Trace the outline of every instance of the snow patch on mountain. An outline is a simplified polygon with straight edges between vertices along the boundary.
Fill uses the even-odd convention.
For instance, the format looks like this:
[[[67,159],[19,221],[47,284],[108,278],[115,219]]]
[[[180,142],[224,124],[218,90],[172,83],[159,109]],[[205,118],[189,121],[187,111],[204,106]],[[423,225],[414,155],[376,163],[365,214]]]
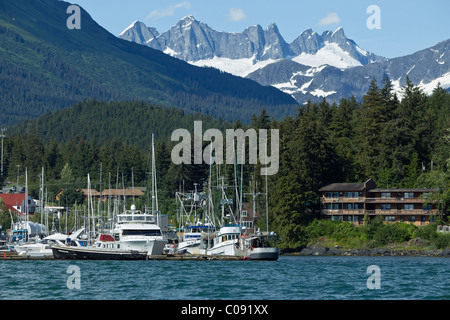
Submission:
[[[361,62],[351,57],[349,53],[345,51],[336,43],[325,42],[325,46],[319,50],[315,54],[311,54],[303,53],[291,59],[301,64],[313,67],[318,67],[324,65],[328,65],[343,69],[359,66],[362,66]]]
[[[310,92],[313,96],[320,97],[325,97],[325,98],[333,94],[337,93],[336,91],[332,91],[326,92],[320,89],[315,89],[314,91]]]
[[[212,67],[220,70],[226,72],[230,73],[237,76],[245,77],[249,74],[266,66],[277,61],[278,60],[270,59],[262,61],[257,61],[255,54],[253,57],[249,58],[233,59],[221,57],[216,56],[211,59],[207,59],[195,61],[188,61],[190,64],[201,67]]]
[[[439,84],[443,89],[447,89],[450,88],[450,72],[430,82],[426,83],[425,84],[422,80],[418,86],[427,94],[430,95],[437,86]]]

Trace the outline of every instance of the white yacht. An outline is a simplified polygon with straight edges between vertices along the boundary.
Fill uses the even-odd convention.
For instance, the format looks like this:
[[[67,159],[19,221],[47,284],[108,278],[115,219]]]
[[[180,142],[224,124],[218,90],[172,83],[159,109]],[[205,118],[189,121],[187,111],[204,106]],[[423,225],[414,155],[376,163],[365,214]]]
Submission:
[[[164,246],[169,242],[163,235],[161,229],[158,224],[159,223],[158,215],[154,215],[142,212],[136,209],[135,205],[131,205],[131,210],[124,211],[126,212],[118,215],[116,223],[112,233],[114,240],[120,242],[120,248],[123,250],[129,250],[144,251],[148,253],[148,255],[163,255]]]

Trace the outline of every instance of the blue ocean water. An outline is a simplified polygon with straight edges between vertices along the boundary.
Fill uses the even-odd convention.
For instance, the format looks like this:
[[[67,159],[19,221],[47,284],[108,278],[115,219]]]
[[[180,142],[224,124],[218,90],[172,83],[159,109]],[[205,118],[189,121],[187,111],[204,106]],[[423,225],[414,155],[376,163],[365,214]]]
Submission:
[[[450,299],[450,258],[412,257],[315,257],[281,256],[277,262],[267,261],[16,261],[0,261],[0,299],[5,300],[446,300]],[[369,279],[374,274],[368,271],[368,266],[376,266],[378,270],[379,289],[369,289],[368,282],[376,283]],[[72,273],[75,265],[79,273]]]

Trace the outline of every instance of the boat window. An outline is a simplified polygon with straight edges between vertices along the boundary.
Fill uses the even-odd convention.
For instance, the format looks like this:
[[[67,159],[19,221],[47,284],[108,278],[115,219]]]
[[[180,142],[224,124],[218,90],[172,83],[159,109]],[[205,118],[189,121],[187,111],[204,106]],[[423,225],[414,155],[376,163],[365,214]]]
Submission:
[[[160,236],[162,235],[160,230],[123,230],[122,236],[126,236],[136,235],[141,236]]]

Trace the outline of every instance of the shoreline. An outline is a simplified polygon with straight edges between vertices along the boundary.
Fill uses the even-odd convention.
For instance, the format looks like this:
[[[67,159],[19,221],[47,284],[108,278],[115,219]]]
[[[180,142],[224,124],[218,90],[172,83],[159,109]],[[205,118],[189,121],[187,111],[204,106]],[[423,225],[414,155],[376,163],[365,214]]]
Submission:
[[[312,246],[308,246],[300,251],[281,252],[280,255],[310,256],[408,256],[415,257],[413,256],[422,257],[450,257],[450,248],[442,249],[434,249],[430,250],[424,249],[397,249],[383,248],[361,249],[330,248],[325,246],[314,245]]]

